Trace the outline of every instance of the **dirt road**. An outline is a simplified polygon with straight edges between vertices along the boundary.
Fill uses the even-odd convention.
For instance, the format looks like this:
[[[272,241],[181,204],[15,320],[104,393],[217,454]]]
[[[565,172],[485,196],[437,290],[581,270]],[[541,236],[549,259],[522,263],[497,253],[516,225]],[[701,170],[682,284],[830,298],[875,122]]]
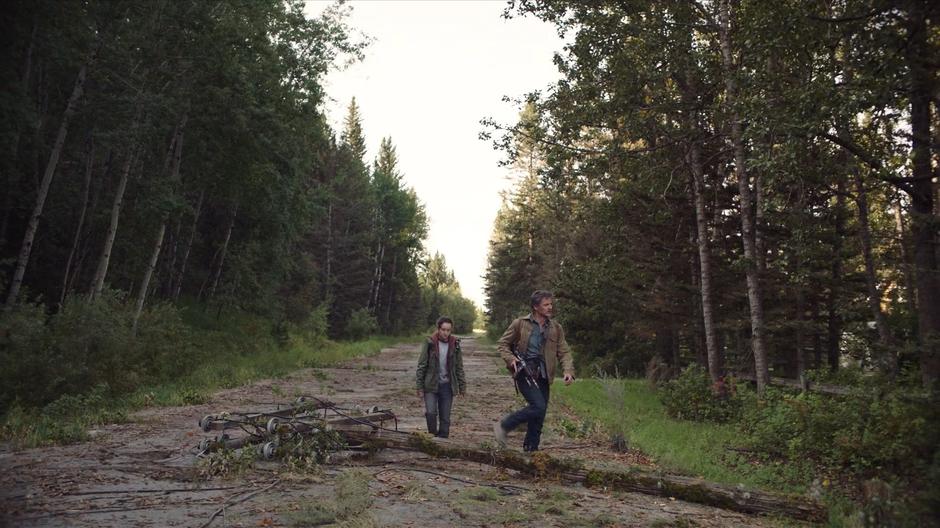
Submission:
[[[399,429],[415,431],[424,429],[423,406],[413,391],[417,344],[406,344],[382,350],[377,356],[349,361],[338,368],[306,369],[284,378],[215,393],[209,403],[197,406],[147,409],[134,414],[131,423],[102,427],[91,442],[68,446],[15,451],[0,446],[0,526],[207,526],[317,526],[331,521],[322,511],[341,512],[332,520],[343,526],[772,526],[773,521],[665,498],[629,493],[618,493],[526,478],[493,467],[460,461],[438,460],[419,453],[387,451],[356,459],[338,458],[313,475],[296,475],[275,462],[263,462],[236,478],[206,480],[199,478],[193,447],[207,435],[196,426],[202,416],[227,411],[264,410],[303,394],[325,397],[339,405],[390,408],[399,416]],[[493,420],[520,404],[510,383],[499,367],[494,349],[478,345],[473,337],[463,340],[469,395],[456,400],[450,438],[477,444],[491,441]],[[552,456],[643,462],[641,453],[614,454],[599,440],[565,438],[559,425],[567,411],[552,406],[541,447]],[[370,506],[364,512],[342,515],[350,474],[361,479],[365,496],[353,497]],[[510,449],[521,449],[521,434],[510,436]]]

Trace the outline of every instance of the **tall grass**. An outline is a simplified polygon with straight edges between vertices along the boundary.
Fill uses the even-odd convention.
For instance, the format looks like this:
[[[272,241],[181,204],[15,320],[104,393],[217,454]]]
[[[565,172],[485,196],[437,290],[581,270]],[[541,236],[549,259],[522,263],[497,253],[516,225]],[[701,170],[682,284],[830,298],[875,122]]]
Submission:
[[[584,380],[569,386],[553,384],[553,399],[568,406],[580,416],[587,417],[605,425],[612,435],[622,435],[630,446],[652,457],[656,464],[668,470],[700,477],[724,484],[748,486],[786,492],[806,492],[809,477],[793,467],[779,464],[759,464],[749,461],[739,449],[745,449],[740,433],[733,425],[691,422],[672,419],[667,416],[658,398],[645,381],[636,379],[610,379],[606,380]]]
[[[419,336],[379,336],[353,342],[337,342],[325,340],[308,340],[292,337],[290,347],[284,348],[275,346],[255,354],[230,356],[211,360],[195,368],[182,378],[139,389],[127,398],[133,407],[152,405],[184,405],[200,403],[208,399],[208,395],[216,390],[242,386],[263,379],[284,377],[302,368],[318,368],[334,366],[344,361],[358,357],[377,355],[384,347],[403,342],[418,342]]]

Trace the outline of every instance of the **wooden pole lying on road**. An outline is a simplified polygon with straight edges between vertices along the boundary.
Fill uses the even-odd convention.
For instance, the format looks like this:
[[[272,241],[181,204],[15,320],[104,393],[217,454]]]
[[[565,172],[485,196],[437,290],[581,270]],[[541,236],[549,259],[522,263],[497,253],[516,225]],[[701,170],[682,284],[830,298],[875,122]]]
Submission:
[[[438,458],[452,458],[506,468],[537,477],[577,482],[592,487],[669,497],[744,513],[777,515],[810,521],[825,521],[828,516],[826,507],[810,497],[772,493],[719,484],[698,478],[663,473],[636,466],[616,468],[590,466],[581,461],[554,457],[544,452],[525,454],[516,451],[468,445],[457,440],[434,438],[422,433],[411,433],[397,430],[397,417],[390,411],[371,408],[362,415],[356,416],[318,399],[314,404],[335,414],[330,418],[317,418],[307,415],[306,409],[294,408],[295,416],[272,416],[277,413],[255,413],[272,417],[266,426],[254,425],[256,432],[238,438],[220,437],[204,440],[200,447],[201,454],[221,449],[240,449],[257,444],[261,455],[267,458],[277,457],[277,440],[299,435],[304,436],[328,431],[338,433],[347,445],[358,445],[372,450],[385,448],[419,451]],[[395,420],[394,430],[384,424]]]
[[[372,431],[340,431],[346,439],[375,448],[388,448],[420,451],[435,457],[454,458],[516,470],[529,475],[579,482],[589,486],[669,497],[745,513],[780,515],[807,521],[824,521],[828,515],[826,507],[809,497],[777,494],[739,488],[710,482],[697,478],[666,474],[636,467],[624,469],[591,468],[578,461],[556,458],[543,452],[527,455],[512,450],[494,450],[469,446],[453,439],[433,439],[423,434],[384,430]]]

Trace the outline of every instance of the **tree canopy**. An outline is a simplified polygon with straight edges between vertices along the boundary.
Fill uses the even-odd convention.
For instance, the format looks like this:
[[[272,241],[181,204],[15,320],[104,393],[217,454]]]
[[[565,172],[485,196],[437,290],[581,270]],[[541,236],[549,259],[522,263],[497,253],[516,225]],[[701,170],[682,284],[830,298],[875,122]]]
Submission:
[[[4,53],[0,59],[5,88],[0,98],[3,195],[0,205],[0,283],[5,291],[3,356],[12,380],[26,359],[55,362],[17,336],[15,313],[41,307],[40,323],[53,325],[71,309],[118,299],[132,334],[147,334],[148,311],[163,306],[197,306],[208,312],[240,312],[263,316],[279,334],[289,327],[321,328],[332,338],[348,338],[374,332],[398,334],[423,330],[442,313],[430,313],[421,280],[428,257],[423,245],[428,221],[421,199],[403,182],[392,138],[385,138],[373,161],[367,160],[365,131],[357,102],[351,100],[342,131],[330,130],[323,113],[323,76],[330,70],[362,56],[364,42],[353,39],[347,21],[350,8],[339,3],[310,19],[301,0],[267,0],[247,2],[149,1],[12,1],[3,3]]]
[[[555,85],[522,99],[519,122],[510,125],[487,121],[487,133],[521,173],[496,221],[486,278],[489,325],[500,326],[522,306],[526,290],[554,288],[581,363],[639,373],[653,356],[677,367],[693,360],[707,367],[715,381],[729,371],[755,374],[761,387],[771,374],[797,377],[810,368],[836,368],[850,360],[887,374],[919,373],[922,383],[932,385],[940,374],[940,316],[936,166],[937,89],[938,15],[935,3],[923,1],[810,4],[802,2],[580,2],[523,0],[510,3],[505,16],[533,16],[553,24],[569,43],[555,59],[563,76]]]

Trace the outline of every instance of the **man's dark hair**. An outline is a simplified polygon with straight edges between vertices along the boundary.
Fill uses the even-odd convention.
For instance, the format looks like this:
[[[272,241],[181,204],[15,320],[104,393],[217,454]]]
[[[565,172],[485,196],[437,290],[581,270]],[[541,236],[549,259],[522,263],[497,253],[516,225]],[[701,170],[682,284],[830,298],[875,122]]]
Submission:
[[[537,290],[532,293],[530,300],[530,306],[533,308],[541,304],[542,301],[547,298],[553,298],[553,294],[549,291],[541,290]]]
[[[439,318],[438,317],[436,324],[437,328],[440,329],[441,325],[445,323],[450,323],[453,327],[453,320],[448,317],[444,316]]]

